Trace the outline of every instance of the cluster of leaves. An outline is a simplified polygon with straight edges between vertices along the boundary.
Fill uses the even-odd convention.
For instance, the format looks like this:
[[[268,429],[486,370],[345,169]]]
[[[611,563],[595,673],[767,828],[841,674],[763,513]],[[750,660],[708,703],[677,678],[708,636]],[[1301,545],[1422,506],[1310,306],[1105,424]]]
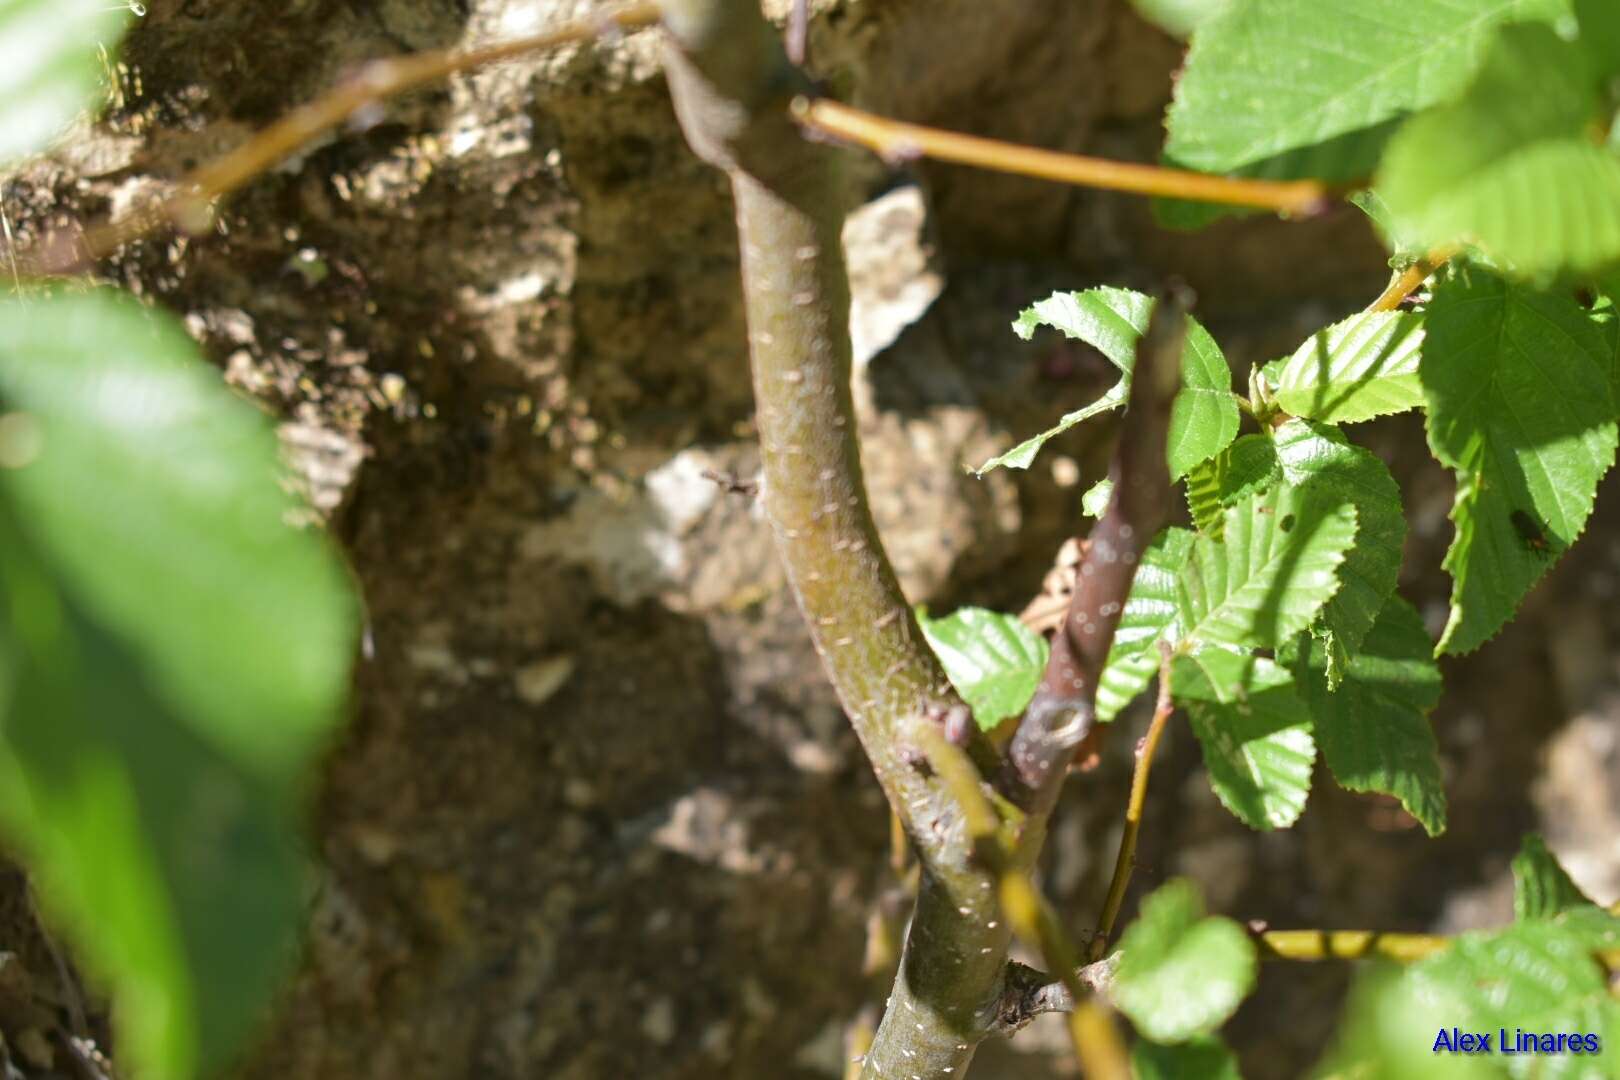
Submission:
[[[1598,954],[1611,957],[1620,940],[1620,919],[1587,898],[1534,834],[1513,861],[1516,922],[1507,928],[1463,934],[1404,970],[1388,964],[1370,965],[1357,982],[1340,1035],[1313,1075],[1324,1077],[1587,1077],[1609,1077],[1603,1058],[1576,1054],[1437,1055],[1432,1051],[1440,1031],[1491,1032],[1495,1048],[1501,1032],[1591,1033],[1608,1054],[1620,1032],[1620,1003],[1611,994]],[[1144,899],[1140,915],[1122,938],[1112,998],[1142,1036],[1133,1050],[1133,1070],[1140,1080],[1175,1077],[1238,1080],[1238,1063],[1217,1033],[1255,986],[1260,951],[1250,933],[1228,918],[1205,915],[1195,885],[1177,879]]]
[[[1294,417],[1239,437],[1239,409],[1226,360],[1206,330],[1193,324],[1184,353],[1184,388],[1172,409],[1170,469],[1183,479],[1194,529],[1168,527],[1152,544],[1139,567],[1098,692],[1098,719],[1108,722],[1148,687],[1159,668],[1159,641],[1173,645],[1172,691],[1203,747],[1212,784],[1225,806],[1253,828],[1292,824],[1304,807],[1318,747],[1337,780],[1348,789],[1393,794],[1433,834],[1444,829],[1445,804],[1435,743],[1425,716],[1440,696],[1433,644],[1414,609],[1394,593],[1406,530],[1398,487],[1381,461],[1345,438],[1337,424],[1423,403],[1417,370],[1424,333],[1421,313],[1364,315],[1320,333],[1257,382],[1266,398],[1289,401]],[[1006,618],[975,610],[925,624],[952,677],[987,728],[1026,705],[1045,657],[1038,638]],[[1116,288],[1054,296],[1027,311],[1014,326],[1024,334],[1043,324],[1096,347],[1122,370],[1120,385],[1103,399],[1123,401],[1137,338],[1146,324],[1151,298]]]
[[[0,301],[0,747],[0,824],[7,845],[24,855],[48,912],[73,933],[80,955],[115,992],[121,1026],[120,1056],[146,1078],[188,1077],[217,1067],[237,1048],[290,962],[304,904],[304,859],[299,847],[309,767],[340,717],[357,615],[342,565],[322,540],[287,523],[297,504],[282,490],[278,442],[266,417],[230,392],[176,323],[111,290],[21,290]],[[17,0],[0,6],[0,40],[10,44],[9,95],[0,110],[0,163],[31,152],[101,95],[106,48],[115,45],[128,13],[102,0]]]
[[[1175,647],[1172,694],[1188,713],[1222,803],[1253,828],[1288,826],[1303,809],[1317,752],[1343,787],[1394,795],[1431,834],[1444,829],[1445,803],[1433,737],[1425,718],[1440,690],[1432,655],[1470,652],[1499,631],[1528,591],[1582,532],[1616,450],[1620,373],[1620,328],[1611,294],[1620,280],[1620,141],[1610,137],[1620,93],[1620,7],[1603,0],[1225,0],[1143,4],[1193,37],[1168,120],[1168,160],[1197,169],[1263,177],[1374,181],[1357,197],[1389,238],[1398,269],[1423,250],[1455,256],[1409,308],[1365,312],[1325,328],[1251,377],[1248,398],[1234,394],[1227,360],[1202,326],[1190,327],[1167,451],[1172,477],[1183,482],[1194,529],[1166,529],[1141,566],[1098,692],[1099,719],[1110,720],[1153,679],[1161,639]],[[1423,411],[1431,453],[1457,477],[1453,539],[1443,564],[1454,582],[1449,612],[1437,645],[1395,589],[1406,527],[1398,488],[1383,463],[1345,437],[1343,426],[1413,409]],[[1025,339],[1045,325],[1094,347],[1122,372],[1113,390],[980,468],[1028,467],[1048,439],[1084,419],[1122,406],[1152,299],[1124,289],[1098,288],[1037,302],[1013,324]],[[1211,208],[1166,204],[1164,214],[1185,224],[1208,220]],[[1095,514],[1109,498],[1106,480],[1086,493],[1083,506]],[[1240,435],[1241,408],[1256,417],[1259,432]],[[1000,675],[1003,688],[1030,682]],[[1023,702],[1000,702],[1001,717]]]

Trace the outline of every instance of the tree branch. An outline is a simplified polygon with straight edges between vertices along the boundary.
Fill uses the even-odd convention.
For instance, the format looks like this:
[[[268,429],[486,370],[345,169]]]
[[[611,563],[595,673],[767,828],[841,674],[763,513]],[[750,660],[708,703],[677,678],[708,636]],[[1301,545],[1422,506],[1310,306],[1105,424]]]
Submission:
[[[893,120],[830,100],[807,98],[794,103],[795,114],[806,129],[862,146],[888,160],[900,161],[923,157],[1085,187],[1259,209],[1306,217],[1321,212],[1335,198],[1335,190],[1315,180],[1275,181],[1225,177],[1171,168],[1057,152]]]
[[[973,859],[961,808],[942,779],[928,767],[916,748],[960,702],[928,647],[884,553],[866,500],[852,404],[848,285],[840,243],[847,203],[836,149],[806,141],[788,113],[788,102],[808,89],[808,80],[788,63],[779,40],[752,0],[666,0],[663,10],[672,41],[664,59],[678,118],[693,150],[728,174],[735,198],[757,416],[765,476],[764,504],[791,584],[823,662],[892,806],[906,827],[922,868],[917,907],[888,1008],[863,1067],[865,1077],[959,1078],[992,1023],[1004,976],[1009,930],[997,913],[993,877]],[[975,751],[986,756],[975,731]]]
[[[1090,533],[1064,623],[1055,637],[1043,678],[1010,744],[1010,759],[1024,792],[1019,800],[1036,820],[1045,820],[1075,750],[1092,730],[1097,683],[1141,556],[1168,516],[1171,485],[1165,457],[1171,404],[1181,385],[1181,356],[1186,330],[1186,298],[1173,294],[1156,304],[1146,333],[1139,342],[1121,440],[1110,470],[1114,490],[1107,510]]]

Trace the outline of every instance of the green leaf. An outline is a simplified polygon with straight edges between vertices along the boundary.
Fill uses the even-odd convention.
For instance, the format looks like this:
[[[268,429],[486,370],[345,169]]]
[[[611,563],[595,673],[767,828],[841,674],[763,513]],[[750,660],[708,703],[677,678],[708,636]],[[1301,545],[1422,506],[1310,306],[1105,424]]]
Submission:
[[[1196,886],[1180,878],[1161,887],[1142,901],[1140,917],[1126,930],[1119,947],[1120,958],[1111,997],[1144,1036],[1158,1043],[1180,1043],[1211,1033],[1229,1018],[1254,985],[1257,965],[1256,949],[1245,931],[1229,918],[1207,917]]]
[[[1593,906],[1594,902],[1574,882],[1549,850],[1540,834],[1530,833],[1523,838],[1520,851],[1512,861],[1515,918],[1520,921],[1554,916],[1577,907]]]
[[[0,693],[0,823],[37,878],[46,907],[70,929],[87,964],[114,989],[124,1050],[143,1076],[178,1079],[221,1068],[258,1020],[293,954],[304,885],[297,845],[310,764],[334,728],[347,687],[355,619],[346,576],[321,538],[284,523],[293,501],[279,489],[278,444],[264,416],[228,391],[181,331],[127,299],[91,293],[0,303]]]
[[[1454,580],[1449,620],[1439,645],[1440,652],[1467,653],[1491,637],[1512,614],[1521,598],[1579,535],[1591,511],[1597,483],[1613,462],[1616,443],[1615,413],[1610,388],[1611,347],[1595,317],[1561,293],[1536,291],[1471,266],[1444,277],[1430,306],[1421,373],[1427,404],[1428,442],[1437,459],[1457,473],[1457,492],[1451,516],[1457,530],[1444,564]]]
[[[1601,82],[1608,82],[1607,91],[1609,105],[1620,104],[1620,93],[1611,80],[1620,73],[1620,8],[1607,0],[1574,0],[1573,5],[1579,28],[1579,38],[1593,72]]]
[[[70,934],[84,963],[114,991],[122,1057],[154,1080],[180,1080],[222,1066],[254,1026],[292,961],[302,914],[303,867],[295,848],[297,833],[284,794],[270,791],[196,733],[194,719],[178,711],[153,683],[137,651],[96,623],[62,588],[20,528],[8,500],[0,499],[0,663],[5,666],[0,749],[0,824],[25,860],[47,912]]]
[[[1124,405],[1128,397],[1128,381],[1123,379],[1101,397],[1083,408],[1066,413],[1056,425],[1021,442],[1002,454],[988,460],[973,470],[980,477],[998,467],[1027,469],[1047,442],[1085,420]]]
[[[1475,80],[1457,103],[1413,118],[1391,142],[1377,176],[1378,188],[1402,230],[1429,247],[1469,242],[1525,275],[1538,276],[1562,270],[1593,271],[1620,258],[1620,156],[1593,141],[1587,129],[1597,116],[1597,77],[1581,44],[1564,40],[1545,24],[1503,26]]]
[[[114,48],[131,13],[104,0],[0,0],[0,42],[6,43],[6,72],[0,112],[0,165],[39,150],[83,111],[93,107],[101,91],[104,69],[98,47]]]
[[[1193,1039],[1180,1045],[1166,1045],[1140,1039],[1132,1048],[1131,1063],[1134,1080],[1242,1080],[1236,1057],[1216,1035]]]
[[[1110,722],[1151,682],[1161,666],[1157,645],[1161,638],[1174,644],[1179,635],[1175,625],[1177,612],[1177,578],[1192,552],[1194,533],[1170,526],[1143,552],[1100,679],[1096,696],[1096,711],[1099,722]]]
[[[1235,4],[1202,26],[1195,36],[1168,115],[1166,156],[1173,164],[1209,172],[1348,180],[1370,173],[1394,120],[1456,94],[1471,75],[1495,27],[1509,19],[1556,16],[1565,6],[1556,0],[1329,0],[1252,0]]]
[[[1369,451],[1349,443],[1337,428],[1293,419],[1275,431],[1274,444],[1286,483],[1355,507],[1357,528],[1354,545],[1347,553],[1339,570],[1340,587],[1327,601],[1313,630],[1327,645],[1329,687],[1337,687],[1344,670],[1396,587],[1407,530],[1398,487],[1382,462]]]
[[[1312,713],[1316,740],[1336,781],[1347,790],[1391,794],[1435,837],[1446,827],[1446,802],[1436,742],[1427,717],[1441,695],[1441,676],[1432,658],[1432,643],[1416,610],[1398,596],[1391,597],[1336,690],[1328,689],[1326,649],[1309,635],[1300,635],[1279,658],[1292,669],[1298,691]]]
[[[977,724],[988,732],[1005,719],[1021,714],[1039,685],[1049,649],[1048,643],[1013,616],[968,606],[942,619],[932,619],[919,612],[919,622],[929,644],[939,657],[953,685],[972,710]]]
[[[1269,436],[1253,434],[1241,437],[1219,454],[1189,471],[1186,481],[1189,511],[1199,531],[1219,540],[1224,535],[1225,511],[1245,496],[1260,491],[1281,479],[1282,475],[1275,448]]]
[[[1365,312],[1330,326],[1306,341],[1282,366],[1276,380],[1276,402],[1293,415],[1326,422],[1351,423],[1422,406],[1419,364],[1423,334],[1423,314],[1410,312]]]
[[[1415,1076],[1430,1080],[1492,1080],[1502,1074],[1479,1055],[1436,1053],[1432,1050],[1438,1032],[1460,1025],[1458,1006],[1448,996],[1422,992],[1392,964],[1373,967],[1354,982],[1344,1020],[1331,1051],[1311,1075],[1319,1080],[1409,1080]]]
[[[1174,37],[1185,40],[1201,25],[1226,8],[1233,0],[1132,0],[1132,5],[1142,17],[1158,26]]]
[[[230,392],[179,327],[117,294],[89,293],[0,303],[0,400],[36,432],[40,451],[26,467],[0,472],[0,490],[17,501],[21,519],[91,616],[134,650],[155,684],[224,754],[282,786],[295,782],[328,739],[345,693],[357,619],[347,576],[327,545],[284,524],[297,504],[282,489],[278,442],[263,415]]]
[[[1082,511],[1085,515],[1099,520],[1106,511],[1112,496],[1113,488],[1113,483],[1111,479],[1105,478],[1096,483],[1082,495],[1081,503]]]
[[[1104,287],[1076,293],[1058,293],[1024,311],[1013,324],[1014,331],[1027,341],[1039,326],[1050,326],[1101,351],[1124,375],[1120,382],[1095,402],[1062,418],[1056,426],[1027,440],[975,470],[980,475],[997,466],[1027,468],[1045,442],[1087,418],[1126,403],[1137,341],[1145,331],[1155,298],[1129,290]],[[1179,478],[1186,470],[1217,453],[1236,436],[1239,424],[1237,405],[1231,393],[1231,376],[1228,362],[1206,330],[1194,320],[1190,320],[1182,361],[1184,387],[1173,404],[1167,451],[1172,478]]]
[[[1562,1032],[1597,1033],[1607,1050],[1620,1030],[1620,1004],[1609,997],[1606,979],[1581,937],[1555,922],[1540,920],[1520,923],[1500,932],[1463,934],[1446,950],[1412,965],[1407,976],[1419,996],[1446,1004],[1454,1025],[1469,1031],[1552,1033]],[[1514,1077],[1602,1077],[1610,1075],[1601,1056],[1566,1053],[1501,1055],[1508,1072]]]
[[[1372,224],[1377,234],[1391,254],[1390,261],[1392,268],[1404,269],[1424,255],[1427,250],[1418,238],[1407,234],[1395,219],[1387,204],[1374,188],[1366,188],[1349,195],[1348,200],[1365,214]]]
[[[1357,510],[1343,499],[1305,489],[1280,486],[1241,500],[1227,512],[1223,541],[1200,535],[1178,583],[1178,607],[1181,636],[1202,643],[1273,649],[1310,624],[1339,587],[1338,570],[1357,532]]]
[[[1307,801],[1315,752],[1308,713],[1296,694],[1289,674],[1270,660],[1209,647],[1197,653],[1176,658],[1171,682],[1176,702],[1186,707],[1191,725],[1201,745],[1212,787],[1223,804],[1249,827],[1263,830],[1288,826],[1297,819]]]

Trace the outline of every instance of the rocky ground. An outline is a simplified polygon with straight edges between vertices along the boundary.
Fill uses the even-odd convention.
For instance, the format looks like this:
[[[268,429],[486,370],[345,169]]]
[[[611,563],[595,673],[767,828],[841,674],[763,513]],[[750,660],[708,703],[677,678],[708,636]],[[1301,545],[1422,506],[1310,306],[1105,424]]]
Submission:
[[[858,973],[869,904],[886,879],[882,805],[786,594],[757,508],[703,476],[756,470],[727,191],[679,140],[649,33],[489,69],[393,104],[365,130],[341,133],[243,191],[206,236],[148,242],[111,261],[106,276],[178,314],[233,383],[280,419],[290,460],[363,584],[371,648],[357,668],[354,723],[327,763],[313,846],[326,869],[300,974],[241,1074],[261,1078],[828,1077],[840,1072],[840,1033],[865,993]],[[1367,303],[1384,281],[1383,257],[1353,210],[1305,223],[1237,219],[1193,237],[1159,231],[1142,201],[926,165],[896,175],[852,155],[852,173],[870,204],[850,229],[866,461],[878,519],[909,596],[940,611],[966,601],[1017,610],[1035,591],[1111,441],[1106,421],[1063,436],[1030,472],[976,479],[962,471],[1099,393],[1108,375],[1096,354],[1007,331],[1018,309],[1053,289],[1185,279],[1241,376],[1331,318]],[[1593,527],[1502,636],[1475,657],[1447,664],[1448,694],[1435,720],[1446,763],[1452,831],[1433,843],[1386,804],[1320,788],[1298,829],[1260,836],[1246,831],[1212,799],[1185,728],[1171,731],[1145,827],[1139,887],[1190,873],[1219,911],[1274,924],[1456,930],[1510,915],[1506,865],[1524,828],[1539,828],[1596,896],[1620,895],[1615,733],[1620,491],[1605,490]],[[122,215],[368,57],[518,34],[605,6],[582,0],[154,0],[128,42],[116,106],[0,187],[9,219],[24,241],[66,221]],[[908,119],[1115,157],[1152,160],[1179,47],[1113,0],[817,0],[811,51],[821,73],[847,99]],[[1070,791],[1055,826],[1045,881],[1080,926],[1090,922],[1111,864],[1137,716]],[[1250,1077],[1292,1076],[1321,1050],[1346,980],[1342,968],[1272,967],[1232,1031]],[[1450,482],[1424,455],[1421,426],[1408,417],[1363,429],[1405,488],[1412,527],[1404,592],[1431,614],[1443,610]],[[0,996],[0,1024],[19,1067],[46,1075],[24,1044],[47,1021],[28,1009],[63,985],[23,906],[5,943],[36,992]],[[1037,1027],[983,1055],[975,1076],[1063,1074],[1054,1032]]]

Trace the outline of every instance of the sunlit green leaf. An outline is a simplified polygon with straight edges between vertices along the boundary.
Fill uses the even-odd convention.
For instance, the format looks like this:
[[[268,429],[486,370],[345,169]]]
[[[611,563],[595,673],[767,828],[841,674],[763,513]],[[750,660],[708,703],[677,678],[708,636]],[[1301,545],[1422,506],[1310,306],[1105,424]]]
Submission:
[[[1172,684],[1176,702],[1186,707],[1191,726],[1201,745],[1212,786],[1224,806],[1253,829],[1287,827],[1296,820],[1307,801],[1315,752],[1308,713],[1296,693],[1289,673],[1269,660],[1214,647],[1175,659]]]
[[[1159,1043],[1180,1043],[1210,1033],[1224,1023],[1254,986],[1257,964],[1256,951],[1246,932],[1229,918],[1207,917],[1196,887],[1189,881],[1176,879],[1144,898],[1138,919],[1127,929],[1119,945],[1120,958],[1111,997],[1142,1034]]]
[[[962,608],[942,619],[920,618],[921,628],[952,683],[973,712],[976,721],[983,730],[991,730],[1004,720],[1021,713],[1035,692],[1045,666],[1049,649],[1046,640],[1022,624],[1016,617],[980,608]]]
[[[1245,435],[1236,440],[1218,455],[1190,470],[1186,478],[1186,488],[1189,511],[1199,531],[1219,540],[1224,536],[1225,511],[1245,496],[1258,492],[1281,479],[1282,474],[1275,447],[1270,437],[1263,435]]]
[[[1200,535],[1177,585],[1180,636],[1200,642],[1258,648],[1275,648],[1311,623],[1340,586],[1338,571],[1357,533],[1357,509],[1346,500],[1315,495],[1310,489],[1279,485],[1260,495],[1246,497],[1227,511],[1223,540]]]
[[[1382,462],[1370,452],[1349,442],[1336,427],[1295,419],[1275,431],[1274,444],[1286,484],[1312,492],[1315,497],[1336,499],[1355,507],[1357,528],[1354,545],[1348,550],[1338,572],[1340,586],[1327,601],[1313,630],[1327,644],[1328,686],[1336,688],[1345,669],[1392,594],[1399,575],[1406,530],[1399,488]]]
[[[1195,36],[1168,118],[1167,158],[1174,164],[1209,172],[1348,180],[1369,174],[1395,120],[1454,95],[1467,82],[1496,26],[1513,19],[1557,16],[1565,6],[1556,0],[1295,0],[1250,0],[1238,3],[1201,26]]]
[[[304,885],[297,846],[311,764],[338,720],[355,628],[346,577],[321,538],[285,524],[292,501],[278,486],[278,446],[263,414],[231,394],[177,328],[126,299],[89,293],[0,304],[0,670],[0,823],[37,878],[45,905],[76,941],[80,958],[113,990],[124,1056],[144,1077],[177,1080],[222,1067],[260,1016],[293,954]]]
[[[1172,527],[1163,531],[1142,555],[1095,694],[1098,721],[1110,722],[1151,682],[1159,670],[1161,661],[1157,646],[1160,639],[1173,643],[1180,637],[1175,625],[1177,610],[1177,578],[1190,556],[1194,537],[1188,530]]]
[[[1045,442],[1085,419],[1126,403],[1137,341],[1146,330],[1154,302],[1152,297],[1130,290],[1106,287],[1074,293],[1057,293],[1025,310],[1013,324],[1014,331],[1027,341],[1039,326],[1048,326],[1096,348],[1122,372],[1122,380],[1094,403],[1063,417],[1056,426],[1029,439],[975,470],[981,475],[997,466],[1027,468]],[[1173,479],[1219,451],[1236,436],[1239,422],[1238,410],[1231,392],[1231,373],[1225,357],[1203,326],[1190,319],[1183,356],[1183,388],[1173,404],[1166,452]]]
[[[1349,423],[1419,407],[1422,403],[1419,364],[1423,333],[1423,315],[1418,312],[1364,312],[1313,334],[1281,367],[1276,382],[1275,399],[1291,415],[1328,422]]]
[[[1589,129],[1598,112],[1598,77],[1580,43],[1563,39],[1549,25],[1527,24],[1503,27],[1477,76],[1458,102],[1415,118],[1391,141],[1377,177],[1378,189],[1403,231],[1430,247],[1470,242],[1525,275],[1539,275],[1561,270],[1595,270],[1620,259],[1620,155],[1592,140]]]
[[[1576,907],[1592,906],[1594,902],[1579,888],[1549,850],[1540,834],[1530,833],[1523,838],[1520,850],[1512,861],[1515,918],[1524,920],[1555,916]]]
[[[1421,373],[1427,405],[1428,442],[1436,458],[1457,473],[1457,493],[1451,515],[1457,531],[1444,563],[1454,580],[1450,616],[1438,648],[1449,653],[1468,653],[1493,635],[1509,618],[1523,596],[1580,534],[1592,509],[1597,483],[1615,459],[1616,421],[1610,386],[1612,347],[1594,316],[1565,294],[1512,284],[1477,267],[1465,267],[1441,281],[1429,310]]]

